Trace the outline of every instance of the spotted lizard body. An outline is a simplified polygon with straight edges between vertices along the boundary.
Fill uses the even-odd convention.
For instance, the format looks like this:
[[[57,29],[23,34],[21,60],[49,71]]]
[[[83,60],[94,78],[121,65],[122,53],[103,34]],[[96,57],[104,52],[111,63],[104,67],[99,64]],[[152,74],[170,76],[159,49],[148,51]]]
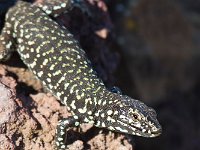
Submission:
[[[114,131],[147,137],[153,137],[158,136],[161,132],[161,126],[157,120],[155,111],[140,101],[131,98],[120,93],[119,90],[115,91],[111,91],[107,89],[101,79],[99,79],[96,73],[92,68],[89,60],[88,60],[84,50],[80,47],[78,42],[74,38],[72,34],[66,29],[62,27],[50,18],[58,15],[64,11],[69,10],[78,3],[72,0],[63,0],[59,1],[53,0],[48,0],[43,4],[32,4],[22,1],[18,1],[14,7],[10,8],[6,16],[5,25],[0,36],[0,59],[4,59],[9,55],[11,51],[17,50],[20,56],[23,61],[33,73],[54,96],[63,103],[72,114],[72,116],[61,120],[57,126],[56,143],[58,149],[66,149],[67,147],[64,142],[66,139],[65,130],[71,127],[77,126],[83,123],[90,123],[98,127],[106,128]]]

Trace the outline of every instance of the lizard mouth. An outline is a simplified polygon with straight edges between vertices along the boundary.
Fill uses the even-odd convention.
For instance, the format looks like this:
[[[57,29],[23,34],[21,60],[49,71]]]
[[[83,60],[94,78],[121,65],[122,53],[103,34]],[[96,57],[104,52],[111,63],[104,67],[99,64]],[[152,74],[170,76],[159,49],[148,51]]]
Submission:
[[[138,127],[133,124],[127,123],[128,122],[118,121],[118,124],[126,129],[128,129],[129,132],[127,133],[129,134],[141,136],[148,137],[150,137],[149,133],[147,132],[148,133],[142,132],[142,129]]]
[[[157,129],[156,127],[156,129],[148,128],[141,128],[135,125],[136,124],[131,124],[126,122],[120,121],[118,121],[119,125],[123,127],[125,128],[123,129],[128,129],[129,132],[127,133],[129,134],[145,137],[156,137],[160,135],[162,131],[162,130],[161,128]]]

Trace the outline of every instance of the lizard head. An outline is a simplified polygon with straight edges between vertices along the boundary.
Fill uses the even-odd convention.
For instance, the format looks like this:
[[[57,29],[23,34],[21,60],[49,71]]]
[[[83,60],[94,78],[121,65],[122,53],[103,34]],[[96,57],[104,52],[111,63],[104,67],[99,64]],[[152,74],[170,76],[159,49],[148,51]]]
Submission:
[[[123,132],[123,129],[128,131],[128,133],[140,136],[147,137],[155,137],[161,134],[162,130],[161,126],[158,121],[157,119],[157,115],[154,109],[151,108],[146,105],[140,101],[138,100],[133,99],[127,96],[122,96],[121,101],[117,107],[118,107],[118,115],[116,111],[116,116],[112,116],[115,118],[117,117],[117,121],[119,132],[121,128]]]
[[[140,101],[136,100],[124,95],[120,95],[116,93],[114,93],[114,102],[104,109],[103,114],[104,114],[102,119],[100,120],[104,120],[104,121],[103,125],[109,129],[112,130],[119,132],[126,133],[139,136],[148,137],[155,137],[161,134],[162,130],[161,125],[159,124],[155,110],[149,107]],[[98,115],[102,117],[102,114]]]

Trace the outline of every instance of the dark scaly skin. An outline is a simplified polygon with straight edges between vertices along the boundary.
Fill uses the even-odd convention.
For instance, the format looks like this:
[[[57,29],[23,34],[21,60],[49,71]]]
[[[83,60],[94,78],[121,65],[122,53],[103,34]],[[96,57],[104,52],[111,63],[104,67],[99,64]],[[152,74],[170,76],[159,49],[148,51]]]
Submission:
[[[116,88],[112,91],[109,91],[101,80],[97,77],[96,72],[92,69],[89,61],[85,53],[67,29],[65,29],[52,20],[48,15],[56,16],[63,12],[72,8],[76,4],[73,0],[67,1],[57,1],[53,0],[42,4],[31,4],[20,1],[8,11],[6,18],[5,24],[0,37],[0,59],[3,59],[8,56],[11,51],[17,50],[23,61],[35,75],[48,89],[53,95],[65,105],[67,106],[68,110],[72,112],[72,116],[60,121],[57,127],[56,144],[59,149],[66,149],[67,147],[64,141],[66,140],[65,131],[67,128],[77,126],[82,123],[91,123],[98,127],[107,128],[114,131],[147,137],[153,137],[158,136],[161,132],[161,127],[157,121],[155,111],[140,101],[136,100],[124,95]]]

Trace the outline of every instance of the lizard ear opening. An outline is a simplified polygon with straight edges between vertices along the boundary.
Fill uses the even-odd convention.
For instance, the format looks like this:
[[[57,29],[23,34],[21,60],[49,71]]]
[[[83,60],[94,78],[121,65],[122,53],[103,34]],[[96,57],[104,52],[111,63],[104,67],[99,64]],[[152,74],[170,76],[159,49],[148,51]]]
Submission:
[[[116,93],[122,95],[122,92],[119,87],[114,86],[114,87],[111,88],[111,92]]]

